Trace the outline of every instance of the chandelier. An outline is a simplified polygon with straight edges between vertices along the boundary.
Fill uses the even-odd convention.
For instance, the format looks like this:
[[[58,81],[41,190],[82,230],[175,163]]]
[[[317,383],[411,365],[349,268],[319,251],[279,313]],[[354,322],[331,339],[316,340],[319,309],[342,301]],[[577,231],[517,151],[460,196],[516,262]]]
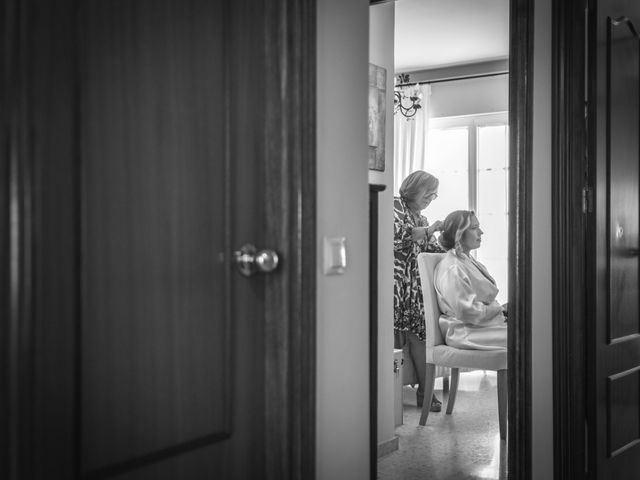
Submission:
[[[409,79],[409,74],[399,74],[396,78],[396,85],[394,89],[394,114],[399,112],[409,120],[414,116],[421,107],[420,102],[422,98],[422,94],[419,84],[417,83],[412,87],[408,87]]]

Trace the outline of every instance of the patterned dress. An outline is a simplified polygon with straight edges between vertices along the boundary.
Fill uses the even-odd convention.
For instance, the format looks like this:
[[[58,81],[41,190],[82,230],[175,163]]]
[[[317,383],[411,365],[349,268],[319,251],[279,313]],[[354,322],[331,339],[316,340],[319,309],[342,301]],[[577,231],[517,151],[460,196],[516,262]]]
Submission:
[[[421,215],[417,219],[413,216],[404,199],[397,196],[394,200],[394,330],[399,331],[407,331],[416,334],[421,341],[425,339],[424,313],[421,287],[417,262],[417,255],[422,252],[444,252],[434,236],[417,242],[411,240],[411,233],[414,227],[425,227],[429,225],[427,218]]]

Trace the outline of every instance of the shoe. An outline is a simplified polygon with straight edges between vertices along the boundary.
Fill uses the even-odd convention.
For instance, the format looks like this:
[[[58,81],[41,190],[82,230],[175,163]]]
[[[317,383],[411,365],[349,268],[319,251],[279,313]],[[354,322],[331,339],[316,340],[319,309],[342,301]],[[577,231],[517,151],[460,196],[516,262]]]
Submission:
[[[440,412],[442,408],[442,403],[434,394],[432,398],[430,409],[430,412]],[[417,404],[418,408],[422,408],[423,404],[423,397],[421,396],[417,396]]]

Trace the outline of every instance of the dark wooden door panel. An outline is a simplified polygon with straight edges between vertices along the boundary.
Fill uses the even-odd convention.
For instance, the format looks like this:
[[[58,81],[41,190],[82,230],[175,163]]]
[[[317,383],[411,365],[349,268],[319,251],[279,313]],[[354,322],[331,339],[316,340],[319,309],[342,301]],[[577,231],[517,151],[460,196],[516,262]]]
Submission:
[[[300,2],[252,0],[10,0],[2,11],[9,29],[2,42],[7,75],[0,96],[12,99],[8,119],[12,217],[4,228],[12,238],[12,261],[11,320],[7,325],[6,360],[11,379],[1,423],[8,427],[1,470],[7,478],[62,479],[177,479],[312,478],[314,469],[315,303],[315,56],[315,5],[312,0]],[[232,252],[245,243],[276,250],[282,259],[276,272],[245,279],[235,271]]]
[[[80,218],[82,299],[78,365],[80,373],[80,471],[89,477],[174,478],[240,477],[260,467],[260,457],[252,464],[241,459],[237,448],[245,448],[251,429],[261,438],[260,411],[242,412],[251,401],[251,389],[262,390],[257,360],[263,351],[247,339],[260,334],[258,308],[262,290],[231,271],[232,208],[241,205],[260,219],[253,190],[234,189],[231,174],[243,176],[245,186],[253,183],[249,162],[256,162],[238,142],[245,141],[257,148],[244,106],[239,108],[243,128],[230,136],[229,125],[240,118],[227,112],[230,48],[256,50],[251,36],[244,36],[240,46],[228,26],[235,18],[228,3],[203,0],[107,0],[82,3],[79,18],[81,35],[79,116],[81,199]],[[239,304],[235,306],[233,282],[244,282]],[[234,152],[237,170],[231,171],[227,152]],[[232,405],[240,409],[243,417],[234,423]],[[244,339],[233,357],[232,339]],[[252,330],[245,327],[249,321],[259,326]],[[232,203],[230,197],[239,193],[242,198]],[[260,113],[254,113],[252,120],[261,121]],[[240,384],[234,374],[250,383]]]
[[[640,440],[640,418],[638,404],[640,400],[640,366],[626,371],[607,377],[607,399],[608,429],[607,456],[615,457],[636,446]]]
[[[640,317],[639,272],[640,234],[640,39],[636,31],[640,21],[640,4],[624,0],[600,0],[593,12],[597,37],[597,57],[592,80],[596,85],[591,102],[594,107],[591,113],[596,119],[596,170],[598,178],[596,224],[597,278],[595,340],[593,362],[595,369],[595,428],[588,433],[597,457],[590,462],[599,479],[636,479],[640,471]]]
[[[638,304],[640,298],[637,293],[638,277],[638,226],[639,212],[638,203],[639,155],[638,90],[640,50],[632,22],[608,17],[607,22],[607,78],[608,112],[607,139],[608,151],[607,160],[609,183],[609,200],[608,204],[609,226],[610,312],[607,338],[611,342],[620,341],[627,336],[640,334],[640,322]]]

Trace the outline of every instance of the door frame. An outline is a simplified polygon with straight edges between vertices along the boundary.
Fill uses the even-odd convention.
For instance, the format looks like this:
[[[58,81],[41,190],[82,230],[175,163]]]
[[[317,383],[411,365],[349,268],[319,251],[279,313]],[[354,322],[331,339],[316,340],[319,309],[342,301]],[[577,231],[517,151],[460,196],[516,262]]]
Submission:
[[[266,282],[266,379],[266,457],[267,461],[265,479],[315,479],[316,435],[316,278],[317,272],[316,249],[316,27],[316,0],[270,0],[267,10],[267,36],[265,40],[267,72],[265,80],[267,89],[266,137],[269,141],[265,152],[267,196],[267,245],[277,245],[288,254],[276,281]]]
[[[532,436],[531,413],[532,389],[531,307],[532,283],[531,278],[532,206],[533,84],[534,0],[510,0],[509,92],[510,158],[509,180],[510,184],[509,195],[509,264],[509,329],[508,346],[509,384],[508,438],[517,440],[508,442],[508,479],[513,480],[528,480],[532,478]]]
[[[33,409],[33,400],[30,394],[30,382],[26,379],[31,365],[25,346],[31,336],[30,309],[32,290],[30,274],[32,257],[30,248],[32,236],[30,225],[33,219],[29,206],[33,177],[29,163],[23,159],[28,146],[24,133],[28,127],[26,112],[27,93],[24,87],[27,78],[25,61],[26,49],[22,36],[24,27],[18,21],[26,15],[19,0],[5,0],[2,4],[0,15],[4,34],[0,38],[2,61],[0,65],[0,99],[2,122],[0,133],[2,149],[0,163],[0,320],[0,388],[4,393],[0,398],[0,477],[15,480],[19,478],[18,465],[22,463],[23,452],[31,441],[30,428],[31,415],[26,414]]]
[[[316,54],[316,0],[272,0],[264,20],[267,34],[264,40],[267,70],[264,82],[266,93],[265,138],[269,139],[264,150],[267,221],[266,242],[286,254],[279,273],[267,281],[265,308],[266,324],[265,391],[255,397],[265,410],[265,479],[313,479],[315,475],[316,283],[316,120],[315,116]],[[29,76],[31,59],[30,36],[39,34],[33,27],[35,2],[5,0],[0,8],[0,21],[5,28],[0,40],[2,55],[0,83],[2,152],[0,156],[0,319],[0,387],[6,394],[0,395],[0,477],[12,480],[32,477],[40,454],[35,436],[47,406],[35,401],[34,352],[43,318],[42,310],[45,303],[37,284],[39,276],[47,267],[47,259],[34,255],[46,223],[38,204],[38,189],[43,185],[42,166],[33,158],[40,141],[33,134],[31,124],[37,113],[36,98],[48,93]],[[74,100],[73,88],[67,81],[65,88],[66,100]],[[74,462],[74,447],[64,450],[70,455],[59,461]],[[74,300],[60,299],[70,311],[75,311]],[[46,250],[50,255],[56,246],[47,242]],[[75,160],[78,150],[66,152]],[[59,213],[68,220],[72,213]]]
[[[586,88],[585,83],[586,65],[585,46],[585,0],[557,0],[553,2],[552,47],[552,199],[552,293],[553,357],[553,404],[554,478],[571,479],[584,478],[587,473],[587,431],[588,389],[586,374],[588,366],[586,345],[588,332],[589,300],[585,294],[586,280],[593,273],[593,266],[587,262],[589,249],[587,231],[591,206],[589,185],[593,185],[586,156],[587,130],[585,115]]]

